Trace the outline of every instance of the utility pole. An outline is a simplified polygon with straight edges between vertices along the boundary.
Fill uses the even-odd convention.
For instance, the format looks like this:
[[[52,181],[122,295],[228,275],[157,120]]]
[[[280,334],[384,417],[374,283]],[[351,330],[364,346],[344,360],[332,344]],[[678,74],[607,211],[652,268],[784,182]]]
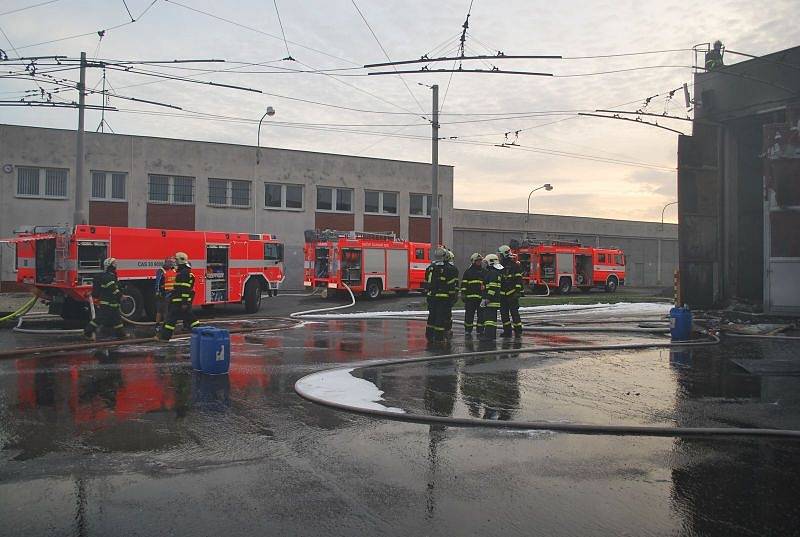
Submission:
[[[75,210],[73,218],[73,225],[86,224],[86,217],[84,207],[84,170],[85,156],[84,133],[85,95],[86,77],[86,52],[81,52],[80,74],[79,83],[77,88],[79,96],[78,115],[77,143],[76,152],[75,181]]]
[[[432,88],[432,194],[430,211],[431,215],[431,230],[430,234],[431,242],[431,256],[440,243],[439,230],[439,188],[438,181],[439,177],[438,162],[439,127],[438,118],[438,85],[433,85]]]

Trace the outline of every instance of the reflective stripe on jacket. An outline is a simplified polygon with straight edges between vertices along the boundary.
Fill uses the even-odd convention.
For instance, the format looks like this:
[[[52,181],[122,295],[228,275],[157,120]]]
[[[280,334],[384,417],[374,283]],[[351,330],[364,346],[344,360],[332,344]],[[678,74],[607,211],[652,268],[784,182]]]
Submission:
[[[512,259],[507,258],[503,260],[503,264],[501,293],[502,297],[509,298],[514,298],[520,295],[523,289],[522,270],[520,264]]]
[[[180,304],[191,304],[195,294],[194,288],[195,282],[195,277],[188,265],[180,265],[177,270],[174,282],[174,287],[170,297],[170,302]]]
[[[425,283],[426,295],[430,298],[456,300],[458,289],[458,271],[452,264],[439,262],[431,264],[426,270],[425,277]]]
[[[472,265],[464,271],[461,283],[461,291],[464,300],[475,300],[480,301],[483,297],[483,292],[485,273],[483,269]]]
[[[489,301],[488,307],[493,308],[500,308],[500,303],[501,285],[503,275],[501,271],[490,266],[485,272],[484,283],[485,281],[483,297]]]

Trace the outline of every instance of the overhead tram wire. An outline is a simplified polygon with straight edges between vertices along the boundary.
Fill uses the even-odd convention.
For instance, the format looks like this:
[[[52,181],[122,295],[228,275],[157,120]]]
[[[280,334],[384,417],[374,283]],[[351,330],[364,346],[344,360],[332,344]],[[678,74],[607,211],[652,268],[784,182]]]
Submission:
[[[88,36],[95,35],[100,31],[106,32],[124,27],[139,21],[154,5],[159,0],[153,0],[144,11],[133,21],[127,21],[123,23],[93,31],[63,37],[26,45],[18,47],[19,50],[36,47],[40,46]]]
[[[60,0],[49,0],[47,1],[38,3],[20,8],[15,9],[0,13],[0,16],[3,16],[24,11],[38,7],[47,5],[55,3]]]
[[[365,24],[386,58],[391,62],[392,61],[389,55],[364,15],[354,0],[350,0],[352,4]],[[402,76],[399,77],[399,78],[423,114],[425,113],[425,110]],[[394,71],[397,71],[396,67]]]
[[[295,61],[291,54],[286,37],[285,32],[280,15],[279,9],[277,4],[277,0],[273,0],[275,10],[281,31],[283,39],[287,54],[286,58],[283,60]]]
[[[212,13],[195,8],[174,0],[163,0],[163,1],[206,16],[268,37],[281,41],[284,40],[280,37],[247,25],[216,15]],[[306,45],[289,40],[285,41],[298,47],[353,65],[360,66],[360,64],[352,61]]]

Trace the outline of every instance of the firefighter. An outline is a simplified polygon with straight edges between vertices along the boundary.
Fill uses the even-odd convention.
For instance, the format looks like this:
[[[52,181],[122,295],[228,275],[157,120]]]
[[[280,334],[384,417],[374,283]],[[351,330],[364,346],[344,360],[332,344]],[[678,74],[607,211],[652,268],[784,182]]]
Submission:
[[[91,341],[96,340],[96,333],[99,327],[111,328],[119,339],[126,337],[120,311],[120,300],[123,294],[119,288],[116,270],[116,258],[106,258],[103,263],[105,271],[93,280],[93,286],[91,295],[98,305],[95,318],[91,320],[84,330],[84,338]]]
[[[519,299],[523,292],[522,277],[522,270],[520,265],[514,258],[511,249],[508,245],[503,245],[497,248],[503,267],[501,291],[501,304],[500,311],[503,328],[502,337],[512,337],[512,328],[515,337],[522,337],[522,325],[519,310]]]
[[[458,277],[459,272],[454,263],[455,257],[454,252],[446,248],[447,252],[446,259],[446,264],[449,265],[448,270],[456,278],[455,285],[449,288],[450,302],[450,306],[446,312],[446,335],[447,339],[452,339],[452,309],[458,300],[458,294],[459,290]]]
[[[485,271],[482,266],[483,258],[480,253],[473,253],[470,257],[471,265],[464,271],[461,283],[461,294],[465,307],[465,336],[471,336],[473,329],[476,329],[479,337],[484,331],[482,309],[480,305],[483,295]]]
[[[426,269],[424,288],[425,286],[429,314],[426,329],[426,340],[431,341],[444,341],[452,314],[453,298],[457,295],[458,283],[458,271],[452,264],[447,262],[448,252],[444,247],[438,247],[433,252],[431,265]]]
[[[166,317],[168,308],[168,296],[173,291],[176,276],[175,265],[175,258],[169,257],[164,260],[162,267],[158,268],[156,272],[155,288],[156,298],[156,324],[160,326]]]
[[[503,266],[500,263],[498,256],[494,254],[490,254],[485,257],[483,262],[484,268],[484,277],[483,298],[480,304],[482,312],[483,325],[484,329],[480,339],[486,341],[496,339],[497,331],[497,313],[500,306],[500,298]]]
[[[195,293],[194,289],[195,279],[190,267],[187,254],[183,252],[176,252],[175,257],[177,268],[173,291],[168,295],[169,301],[166,319],[156,338],[162,341],[169,341],[173,334],[178,320],[183,320],[185,330],[190,330],[199,324],[192,311],[192,304]]]
[[[724,66],[723,59],[722,42],[718,40],[713,43],[713,49],[708,51],[705,55],[705,70],[714,70]]]

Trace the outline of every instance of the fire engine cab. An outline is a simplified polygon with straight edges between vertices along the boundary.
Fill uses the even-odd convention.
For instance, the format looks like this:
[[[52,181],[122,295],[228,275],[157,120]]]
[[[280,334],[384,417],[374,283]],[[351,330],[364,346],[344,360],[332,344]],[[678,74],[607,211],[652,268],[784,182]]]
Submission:
[[[262,292],[269,286],[276,288],[284,280],[283,259],[283,246],[273,235],[220,232],[172,230],[80,225],[74,228],[58,227],[38,227],[19,232],[15,238],[2,241],[17,244],[17,282],[31,288],[49,303],[51,312],[67,319],[85,316],[93,278],[103,271],[103,260],[111,256],[117,260],[117,272],[123,294],[120,313],[130,319],[155,316],[155,274],[166,258],[174,255],[176,251],[186,252],[196,280],[194,304],[205,306],[227,303],[244,303],[247,313],[260,310]]]
[[[513,253],[517,255],[523,270],[523,279],[531,288],[545,286],[562,294],[566,294],[576,287],[583,292],[588,292],[594,287],[604,288],[606,292],[615,292],[619,285],[625,285],[625,253],[619,248],[599,248],[583,246],[579,242],[557,241],[549,241],[545,242],[525,240],[509,242]]]
[[[355,293],[362,293],[371,299],[377,298],[385,291],[404,293],[413,290],[422,290],[426,268],[430,263],[429,244],[405,241],[397,238],[392,232],[382,233],[324,230],[306,230],[305,235],[304,260],[304,286],[314,288],[321,287],[331,290],[345,290],[345,284]]]

